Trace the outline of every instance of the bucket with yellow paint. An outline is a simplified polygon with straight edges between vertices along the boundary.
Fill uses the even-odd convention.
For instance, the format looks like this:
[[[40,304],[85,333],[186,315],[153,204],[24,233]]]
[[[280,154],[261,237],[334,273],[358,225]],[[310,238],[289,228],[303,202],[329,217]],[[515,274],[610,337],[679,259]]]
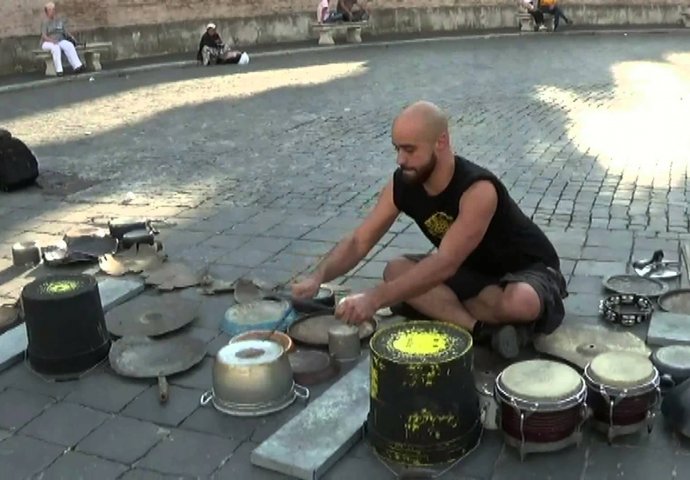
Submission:
[[[79,274],[49,275],[35,280],[23,287],[21,296],[22,308],[28,336],[27,356],[31,367],[39,373],[51,376],[69,376],[81,373],[91,368],[107,357],[111,344],[110,337],[107,330],[97,281],[93,276]]]
[[[377,454],[385,460],[409,466],[427,466],[453,462],[463,457],[478,444],[481,432],[479,401],[472,372],[473,346],[471,335],[462,328],[441,322],[409,321],[380,329],[371,339],[371,377],[370,408],[366,428],[369,439]]]

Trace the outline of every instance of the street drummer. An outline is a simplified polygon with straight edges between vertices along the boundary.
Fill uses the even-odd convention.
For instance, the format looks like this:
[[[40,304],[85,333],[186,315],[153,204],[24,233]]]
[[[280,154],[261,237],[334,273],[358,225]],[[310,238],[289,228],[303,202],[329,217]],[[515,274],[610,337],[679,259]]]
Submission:
[[[392,139],[397,155],[398,168],[381,192],[375,207],[357,228],[339,242],[307,277],[291,286],[295,298],[312,298],[321,285],[343,275],[359,264],[393,224],[401,212],[412,218],[435,249],[431,254],[407,255],[388,262],[383,273],[383,281],[373,288],[347,296],[339,302],[335,314],[344,321],[356,324],[370,318],[381,308],[391,307],[398,312],[410,308],[432,319],[454,323],[470,331],[476,343],[490,345],[505,358],[515,358],[527,339],[522,332],[551,333],[561,324],[564,314],[563,298],[567,297],[566,284],[555,248],[540,228],[522,212],[501,181],[490,171],[455,153],[451,145],[447,115],[439,108],[430,102],[417,102],[404,109],[393,122]]]

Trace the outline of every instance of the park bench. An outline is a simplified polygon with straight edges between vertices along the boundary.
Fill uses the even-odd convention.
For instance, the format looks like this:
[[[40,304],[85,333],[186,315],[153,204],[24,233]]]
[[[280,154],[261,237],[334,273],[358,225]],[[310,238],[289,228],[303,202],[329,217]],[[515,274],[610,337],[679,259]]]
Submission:
[[[681,19],[683,24],[685,28],[690,28],[690,8],[688,8],[688,9],[682,12],[681,13]]]
[[[96,43],[79,44],[76,48],[77,52],[88,70],[93,71],[102,71],[102,66],[100,60],[101,53],[109,50],[113,47],[111,42],[100,42]],[[40,49],[31,51],[36,58],[45,61],[45,76],[57,76],[51,53]]]
[[[534,32],[535,23],[533,18],[530,13],[523,11],[519,11],[516,15],[520,32]],[[544,15],[544,25],[546,26],[548,31],[553,31],[554,27],[553,23],[554,21],[553,15],[546,13]]]
[[[362,29],[368,27],[369,23],[366,21],[362,22],[348,22],[326,23],[312,23],[311,27],[313,31],[319,33],[318,45],[331,45],[335,44],[333,34],[345,31],[346,33],[346,41],[349,43],[361,43],[361,33]]]

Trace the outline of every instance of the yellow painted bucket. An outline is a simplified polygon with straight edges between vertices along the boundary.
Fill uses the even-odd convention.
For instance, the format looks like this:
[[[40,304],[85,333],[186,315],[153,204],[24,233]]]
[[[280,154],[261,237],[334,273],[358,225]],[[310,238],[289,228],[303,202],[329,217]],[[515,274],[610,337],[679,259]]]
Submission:
[[[446,323],[429,321],[409,321],[380,329],[370,340],[371,357],[370,370],[371,379],[370,409],[367,421],[368,438],[377,453],[384,459],[410,466],[426,466],[450,462],[461,458],[475,447],[481,434],[480,408],[472,373],[473,351],[472,337],[465,329]]]

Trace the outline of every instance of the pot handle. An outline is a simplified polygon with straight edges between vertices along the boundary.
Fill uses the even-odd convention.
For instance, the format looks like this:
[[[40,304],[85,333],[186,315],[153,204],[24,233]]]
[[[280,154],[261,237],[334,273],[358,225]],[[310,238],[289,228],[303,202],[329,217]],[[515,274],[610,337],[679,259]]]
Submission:
[[[212,400],[213,396],[213,395],[212,391],[207,391],[201,395],[200,402],[201,406],[205,406]]]
[[[310,393],[309,389],[301,385],[297,384],[296,383],[294,387],[295,391],[295,395],[301,399],[305,401],[308,401],[310,397]]]

